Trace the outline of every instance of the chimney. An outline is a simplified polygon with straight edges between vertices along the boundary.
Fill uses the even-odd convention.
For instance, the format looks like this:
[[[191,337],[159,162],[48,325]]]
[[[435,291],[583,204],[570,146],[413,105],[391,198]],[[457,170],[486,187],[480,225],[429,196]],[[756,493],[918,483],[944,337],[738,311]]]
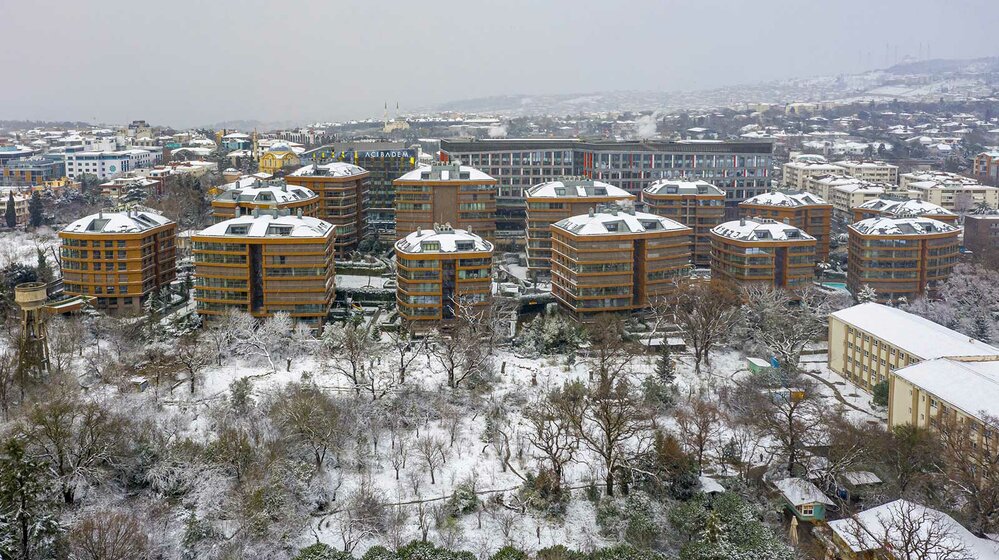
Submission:
[[[241,216],[241,207],[237,204],[234,208],[234,217],[238,218],[239,217]]]
[[[741,217],[740,220],[740,226],[745,226],[746,224],[746,222],[745,217]]]
[[[296,211],[296,215],[298,218],[302,218],[303,215],[302,208],[298,208]]]
[[[588,216],[590,217],[594,217],[595,213],[594,208],[592,207],[590,207],[588,211]]]

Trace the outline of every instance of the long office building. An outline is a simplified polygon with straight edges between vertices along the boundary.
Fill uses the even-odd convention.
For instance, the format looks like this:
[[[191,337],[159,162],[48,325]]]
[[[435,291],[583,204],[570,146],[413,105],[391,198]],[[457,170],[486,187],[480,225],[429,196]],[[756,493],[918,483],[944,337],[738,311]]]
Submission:
[[[304,187],[319,196],[319,206],[316,216],[334,225],[335,229],[335,246],[337,258],[345,258],[356,249],[366,233],[365,217],[368,200],[368,180],[370,173],[363,168],[349,163],[333,162],[326,164],[316,164],[306,165],[286,176],[285,180],[288,184]]]
[[[490,240],[494,237],[496,229],[496,179],[475,168],[457,163],[435,163],[428,166],[422,166],[401,176],[393,182],[395,187],[396,227],[397,235],[404,236],[418,230],[432,229],[434,224],[449,223],[456,229],[466,230]]]
[[[192,236],[196,281],[195,297],[199,314],[210,317],[223,314],[230,309],[245,311],[256,317],[267,317],[281,311],[287,312],[298,321],[317,326],[323,323],[334,297],[334,225],[313,217],[290,215],[287,211],[255,210],[251,213],[212,225]]]
[[[319,205],[319,197],[307,188],[288,184],[282,179],[264,181],[253,177],[251,181],[240,181],[235,184],[247,186],[237,186],[219,193],[211,202],[213,219],[216,223],[249,213],[256,209],[275,209],[284,210],[310,217],[316,217]]]
[[[451,228],[450,224],[437,224],[431,229],[420,229],[397,241],[394,246],[397,258],[397,305],[400,316],[407,321],[421,323],[452,320],[470,308],[486,306],[491,289],[491,272],[493,244],[479,236],[464,230]]]
[[[866,391],[871,392],[876,384],[889,381],[896,371],[924,361],[945,357],[972,356],[991,356],[999,359],[999,349],[919,316],[897,308],[872,302],[857,305],[829,314],[829,369],[847,378]]]
[[[581,178],[562,178],[558,180],[543,183],[530,187],[527,191],[527,220],[526,243],[527,259],[530,272],[536,275],[547,275],[550,270],[551,248],[551,225],[568,217],[587,213],[589,209],[622,201],[634,201],[636,197],[620,188],[604,182]]]
[[[848,227],[849,240],[847,285],[852,293],[857,294],[866,285],[874,289],[880,301],[892,301],[903,297],[910,301],[923,294],[948,278],[957,262],[959,253],[959,227],[929,218],[921,217],[892,217],[881,216],[860,221]]]
[[[773,147],[772,141],[594,141],[575,139],[442,139],[440,148],[447,156],[482,170],[499,180],[498,227],[501,233],[525,229],[525,190],[532,185],[570,175],[608,182],[636,195],[656,180],[664,178],[708,181],[726,192],[726,204],[733,209],[741,200],[769,190]]]
[[[704,181],[691,181],[662,179],[653,183],[643,190],[642,199],[645,209],[651,213],[674,220],[693,229],[692,244],[692,261],[695,265],[704,267],[710,265],[710,229],[724,221],[725,213],[724,201],[726,193],[717,187]]]
[[[65,292],[70,295],[92,296],[96,298],[96,307],[112,312],[125,313],[140,313],[144,302],[153,292],[170,285],[176,276],[176,223],[160,215],[142,211],[109,213],[101,212],[74,221],[60,231],[63,279]]]
[[[562,307],[584,322],[600,313],[628,311],[645,308],[652,302],[675,291],[677,281],[690,272],[690,239],[692,229],[668,218],[642,212],[622,211],[613,206],[562,220],[552,225],[552,294]]]
[[[369,232],[378,234],[381,239],[393,241],[397,240],[395,225],[395,189],[393,185],[394,180],[417,167],[419,156],[419,148],[409,147],[404,142],[338,142],[310,150],[301,155],[303,162],[323,164],[336,161],[354,164],[369,172],[368,183],[368,201],[366,220]]]
[[[806,192],[786,192],[776,191],[755,196],[739,204],[740,215],[749,218],[760,217],[786,223],[801,229],[816,240],[816,259],[820,262],[826,261],[829,254],[833,205],[814,194]]]
[[[742,219],[721,224],[711,230],[712,244],[712,258],[711,265],[712,277],[738,284],[760,284],[783,288],[801,288],[809,284],[814,276],[816,239],[798,228],[785,223],[763,218]]]

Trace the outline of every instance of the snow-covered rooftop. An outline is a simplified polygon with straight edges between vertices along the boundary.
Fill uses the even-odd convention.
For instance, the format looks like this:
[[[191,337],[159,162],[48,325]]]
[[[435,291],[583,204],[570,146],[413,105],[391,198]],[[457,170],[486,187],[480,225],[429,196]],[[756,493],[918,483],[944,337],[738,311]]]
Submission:
[[[946,356],[962,356],[999,355],[999,349],[919,316],[903,310],[872,302],[857,305],[832,313],[831,316],[853,326],[876,336],[884,341],[924,360],[928,360]]]
[[[877,198],[866,202],[859,206],[859,209],[880,211],[887,214],[898,215],[927,216],[954,216],[954,213],[938,205],[917,199],[898,200]]]
[[[948,515],[924,506],[904,500],[897,500],[864,511],[850,517],[829,522],[829,527],[854,552],[876,551],[887,545],[902,551],[924,554],[921,560],[943,560],[952,557],[953,550],[964,549],[963,557],[981,559],[999,558],[999,544],[976,536]],[[918,542],[930,545],[927,550],[907,550]],[[936,533],[932,538],[930,532]]]
[[[896,371],[896,375],[904,379],[960,409],[967,415],[982,418],[982,414],[999,417],[999,355],[972,358],[958,358],[942,357],[920,362]]]
[[[433,229],[425,229],[416,231],[397,241],[395,245],[396,250],[403,253],[446,253],[479,251],[492,253],[493,245],[479,236],[462,229],[455,229],[446,224],[437,226]]]
[[[724,191],[713,184],[701,180],[695,181],[674,180],[668,179],[662,179],[652,183],[644,189],[644,192],[654,195],[679,194],[680,195],[724,195]]]
[[[635,196],[620,188],[604,182],[587,179],[565,178],[538,184],[527,189],[526,197],[535,198],[556,198],[577,197],[581,198],[594,197],[608,197],[620,199],[634,199]]]
[[[859,221],[849,226],[853,230],[865,235],[922,235],[955,232],[961,228],[927,217],[909,217],[879,216]]]
[[[843,473],[843,479],[848,483],[855,486],[877,484],[882,483],[882,480],[875,473],[868,471],[850,471]]]
[[[249,202],[261,204],[266,203],[284,204],[318,198],[314,192],[302,186],[288,185],[282,181],[266,182],[256,180],[256,182],[250,182],[250,186],[234,188],[223,191],[214,200],[228,202]]]
[[[161,215],[144,211],[131,211],[129,212],[102,212],[81,218],[67,225],[62,231],[68,233],[137,233],[172,223],[172,221]]]
[[[290,174],[292,176],[318,176],[341,177],[348,177],[367,173],[367,171],[359,166],[344,162],[332,162],[324,164],[312,164],[304,166],[295,171]]]
[[[820,503],[828,505],[833,505],[835,504],[812,483],[801,478],[787,478],[775,481],[775,485],[789,503],[795,507],[810,504]]]
[[[251,237],[255,238],[272,237],[296,237],[300,238],[315,237],[325,237],[333,227],[331,223],[312,217],[289,215],[281,215],[271,212],[262,212],[255,215],[246,215],[227,220],[208,227],[196,234],[199,238],[204,236],[215,237]]]
[[[763,193],[745,200],[740,204],[751,205],[756,205],[778,207],[799,207],[821,205],[827,204],[825,200],[814,194],[805,192],[799,193],[789,193],[777,191]]]
[[[485,173],[475,168],[457,163],[434,163],[430,165],[422,165],[398,178],[397,181],[477,181],[495,183],[496,179]]]
[[[898,166],[882,161],[866,161],[844,160],[835,162],[833,164],[844,168],[853,169],[883,169],[898,168]]]
[[[690,231],[689,227],[668,218],[642,212],[631,213],[612,209],[608,211],[602,209],[591,213],[569,217],[553,224],[554,226],[580,236],[591,235],[630,234],[663,231]]]
[[[726,222],[712,228],[711,232],[725,238],[744,241],[782,241],[815,240],[815,238],[809,235],[802,230],[786,223],[760,218],[747,218],[744,219]]]

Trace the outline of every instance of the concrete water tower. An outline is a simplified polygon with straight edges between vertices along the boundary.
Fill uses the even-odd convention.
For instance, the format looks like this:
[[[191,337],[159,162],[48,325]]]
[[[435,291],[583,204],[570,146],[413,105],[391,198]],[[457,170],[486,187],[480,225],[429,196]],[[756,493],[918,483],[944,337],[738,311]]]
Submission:
[[[19,376],[30,375],[42,376],[49,371],[49,356],[48,352],[45,325],[42,308],[47,300],[47,284],[40,282],[28,282],[20,284],[15,287],[15,301],[22,311],[21,337],[19,342],[18,371]]]

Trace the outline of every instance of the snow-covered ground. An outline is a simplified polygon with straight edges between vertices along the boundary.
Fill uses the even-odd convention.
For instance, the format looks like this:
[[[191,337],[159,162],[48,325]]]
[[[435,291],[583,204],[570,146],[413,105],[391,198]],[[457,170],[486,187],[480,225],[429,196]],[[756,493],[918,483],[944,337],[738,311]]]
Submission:
[[[52,251],[53,247],[58,252],[59,242],[56,232],[49,228],[45,227],[32,231],[8,231],[0,232],[0,269],[15,263],[19,263],[33,266],[37,264],[37,249],[41,248],[45,252],[50,265],[54,268]]]

